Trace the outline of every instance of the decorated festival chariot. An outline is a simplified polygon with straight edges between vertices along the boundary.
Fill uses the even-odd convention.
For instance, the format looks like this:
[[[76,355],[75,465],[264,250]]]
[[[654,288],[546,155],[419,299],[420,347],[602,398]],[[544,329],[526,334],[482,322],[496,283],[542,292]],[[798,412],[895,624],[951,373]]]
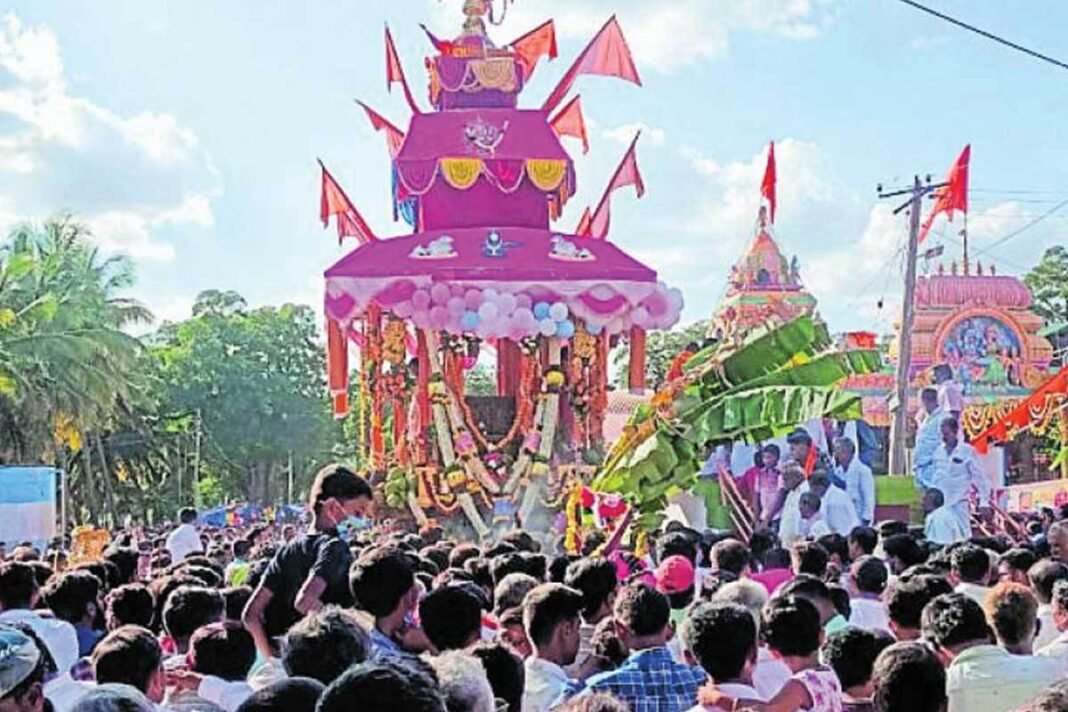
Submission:
[[[411,234],[379,239],[323,166],[322,219],[335,218],[340,238],[354,237],[360,244],[325,272],[329,381],[336,416],[349,414],[351,392],[365,464],[384,474],[385,503],[409,509],[417,521],[461,511],[479,536],[487,536],[495,522],[525,523],[546,499],[564,490],[558,485],[591,473],[603,459],[603,425],[609,385],[609,350],[625,341],[631,346],[631,388],[643,389],[645,330],[674,326],[683,306],[681,293],[658,280],[657,273],[608,240],[611,193],[628,185],[643,193],[634,138],[597,207],[585,210],[577,227],[567,231],[556,224],[576,189],[576,169],[560,138],[572,135],[589,148],[578,95],[564,103],[579,74],[611,75],[641,84],[616,18],[609,19],[540,107],[519,108],[520,95],[542,59],[557,56],[552,20],[507,45],[497,46],[487,34],[486,21],[496,19],[489,1],[467,0],[462,33],[445,41],[426,31],[437,53],[425,60],[433,111],[423,112],[410,91],[388,28],[386,32],[387,81],[401,85],[413,114],[405,132],[365,105],[374,129],[384,133],[391,156],[394,217],[410,225]],[[467,394],[467,375],[477,363],[492,358],[496,365],[496,395],[476,398]],[[350,371],[349,351],[358,352],[358,365]]]

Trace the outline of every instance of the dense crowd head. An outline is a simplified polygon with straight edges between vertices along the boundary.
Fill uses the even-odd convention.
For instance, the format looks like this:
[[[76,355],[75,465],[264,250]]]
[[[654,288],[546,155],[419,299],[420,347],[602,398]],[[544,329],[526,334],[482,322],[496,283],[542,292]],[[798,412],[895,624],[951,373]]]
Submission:
[[[204,529],[187,510],[153,533],[120,531],[99,561],[77,562],[61,554],[19,545],[0,564],[0,712],[151,710],[233,712],[387,710],[498,712],[731,709],[799,709],[904,712],[953,709],[1062,710],[1068,693],[1058,682],[1068,670],[1068,566],[1057,557],[1064,524],[1046,517],[1028,542],[981,538],[940,547],[900,522],[876,522],[784,543],[772,530],[758,530],[751,539],[671,523],[640,544],[630,536],[613,545],[603,532],[590,530],[574,551],[562,551],[559,540],[516,529],[479,543],[432,526],[419,529],[370,524],[371,490],[363,479],[339,466],[321,472],[312,489],[306,526],[278,523]],[[972,675],[985,665],[1001,676],[990,685]],[[809,487],[835,487],[824,474],[816,473]],[[778,460],[776,452],[761,450],[760,463]],[[853,455],[839,443],[839,460]]]

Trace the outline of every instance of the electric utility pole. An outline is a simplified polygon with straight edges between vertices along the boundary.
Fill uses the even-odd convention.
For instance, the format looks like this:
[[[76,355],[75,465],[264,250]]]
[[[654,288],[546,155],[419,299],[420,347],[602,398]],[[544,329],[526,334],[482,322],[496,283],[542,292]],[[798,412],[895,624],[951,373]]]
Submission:
[[[193,496],[194,507],[198,505],[200,478],[201,451],[202,437],[202,411],[198,408],[195,415],[194,467],[193,476],[194,483]]]
[[[913,187],[884,193],[881,184],[878,188],[878,197],[882,199],[909,194],[909,199],[892,211],[895,215],[909,208],[909,233],[906,254],[905,280],[894,394],[890,403],[892,416],[890,436],[889,471],[891,475],[907,475],[907,463],[906,442],[909,399],[909,374],[911,363],[911,345],[915,306],[914,299],[916,283],[916,271],[918,256],[920,220],[923,197],[944,184],[931,185],[929,175],[923,183],[919,176],[915,176]]]

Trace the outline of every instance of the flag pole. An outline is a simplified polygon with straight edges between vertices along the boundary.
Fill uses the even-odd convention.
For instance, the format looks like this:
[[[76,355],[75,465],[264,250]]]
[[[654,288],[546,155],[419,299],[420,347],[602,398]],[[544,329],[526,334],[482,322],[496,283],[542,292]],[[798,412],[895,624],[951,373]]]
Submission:
[[[639,129],[612,176],[606,188],[602,197],[592,215],[597,215],[601,210],[610,196],[615,182],[623,168],[628,156],[633,152],[639,139],[642,131]]]
[[[909,231],[906,254],[905,282],[901,316],[901,324],[894,392],[890,400],[890,408],[892,416],[890,434],[889,475],[908,475],[906,439],[907,435],[907,420],[909,409],[909,374],[911,367],[912,334],[915,311],[914,297],[915,293],[921,215],[923,198],[933,190],[943,187],[945,183],[934,185],[922,183],[917,174],[911,187],[890,192],[883,192],[882,186],[878,186],[878,195],[881,199],[908,194],[909,199],[894,210],[894,215],[909,208]]]

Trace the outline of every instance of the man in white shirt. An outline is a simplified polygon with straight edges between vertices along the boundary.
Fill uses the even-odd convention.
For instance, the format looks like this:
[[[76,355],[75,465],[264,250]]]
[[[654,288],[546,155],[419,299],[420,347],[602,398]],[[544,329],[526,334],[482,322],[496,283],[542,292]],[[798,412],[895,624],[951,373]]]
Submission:
[[[945,505],[957,518],[960,525],[971,536],[969,501],[973,487],[978,492],[980,512],[982,516],[989,517],[991,513],[990,504],[992,493],[992,488],[989,478],[980,468],[975,450],[967,444],[959,441],[959,423],[953,418],[944,418],[941,428],[943,445],[936,450],[934,479],[931,486],[941,491],[944,497]]]
[[[764,701],[753,685],[753,673],[757,660],[757,628],[751,612],[744,607],[733,603],[708,602],[699,604],[691,610],[683,624],[681,634],[685,656],[690,665],[699,665],[708,674],[717,691],[736,700],[740,699]],[[697,705],[690,712],[718,712],[720,708],[713,708]]]
[[[858,516],[851,497],[842,489],[831,486],[829,474],[824,470],[816,469],[809,478],[809,490],[819,496],[822,500],[821,509],[822,516],[832,533],[848,536],[856,526],[860,526],[860,520]]]
[[[171,557],[172,564],[179,563],[194,554],[200,554],[204,552],[203,545],[195,526],[197,515],[196,510],[191,508],[183,508],[179,513],[180,525],[171,532],[166,541],[165,547]]]
[[[936,598],[924,610],[922,620],[923,635],[947,669],[946,691],[949,699],[947,712],[1003,712],[1014,709],[1030,700],[1061,677],[1062,667],[1054,661],[1027,655],[1014,655],[1004,648],[990,644],[988,621],[980,605],[965,595],[954,593]]]
[[[801,515],[799,523],[799,533],[802,538],[817,538],[832,533],[821,513],[821,500],[815,492],[810,491],[801,494],[799,504]]]
[[[933,388],[926,388],[921,392],[922,420],[918,420],[916,441],[913,453],[913,472],[917,486],[924,488],[933,486],[935,471],[934,462],[935,454],[942,443],[941,424],[948,414],[941,410],[938,406],[938,392]]]
[[[23,624],[29,627],[47,647],[61,676],[69,672],[78,660],[79,645],[76,631],[70,623],[56,618],[44,618],[34,611],[40,596],[34,569],[30,564],[22,562],[7,562],[0,565],[0,624],[16,625]]]
[[[1036,638],[1035,646],[1036,650],[1044,648],[1054,641],[1059,635],[1053,616],[1053,593],[1055,585],[1060,581],[1068,581],[1068,566],[1048,559],[1044,559],[1035,563],[1028,571],[1029,584],[1039,602],[1038,616],[1040,629]]]
[[[1063,580],[1055,582],[1053,589],[1052,621],[1056,636],[1046,645],[1035,650],[1036,656],[1054,659],[1061,663],[1063,671],[1068,675],[1068,581]]]
[[[941,491],[935,488],[925,490],[922,502],[923,509],[926,515],[924,532],[926,540],[932,543],[944,546],[968,539],[971,531],[966,531],[962,526],[956,514],[945,507],[944,497]]]
[[[849,572],[849,590],[851,595],[849,624],[862,630],[881,631],[892,634],[887,607],[882,598],[888,582],[888,571],[884,563],[873,556],[865,556],[852,563]]]
[[[874,520],[875,498],[875,483],[871,468],[864,464],[856,454],[856,447],[853,441],[848,438],[837,438],[834,442],[835,476],[844,483],[845,490],[852,499],[856,512],[864,526],[869,526]]]
[[[782,543],[785,547],[801,537],[800,530],[800,498],[803,493],[809,491],[809,483],[805,481],[804,473],[799,464],[791,462],[786,465],[782,474],[783,490],[780,494],[781,507],[777,507],[765,515],[764,525],[767,526],[775,515],[781,513],[779,534]]]
[[[523,601],[524,625],[535,654],[525,660],[525,681],[521,707],[521,712],[547,712],[577,687],[563,669],[575,662],[579,650],[581,621],[580,614],[583,609],[583,597],[581,593],[564,585],[550,583],[541,585],[529,592]]]
[[[991,588],[987,586],[990,570],[990,559],[985,549],[973,544],[964,544],[953,550],[950,559],[950,580],[955,586],[954,591],[969,597],[982,607]]]

